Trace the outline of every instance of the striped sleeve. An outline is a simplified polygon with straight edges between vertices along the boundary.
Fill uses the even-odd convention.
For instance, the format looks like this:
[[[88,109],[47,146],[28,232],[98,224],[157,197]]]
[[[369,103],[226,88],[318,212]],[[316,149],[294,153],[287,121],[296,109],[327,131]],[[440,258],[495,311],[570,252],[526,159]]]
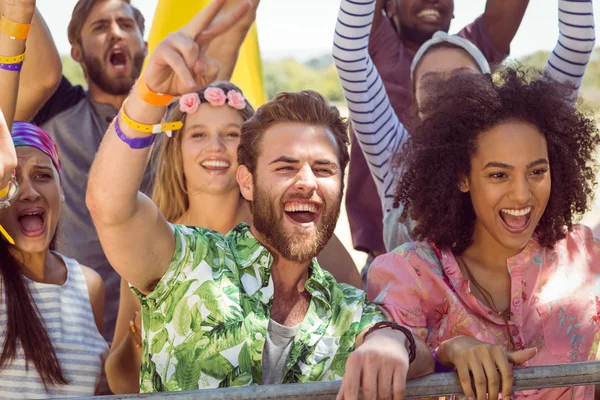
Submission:
[[[547,62],[545,69],[558,81],[574,85],[577,91],[572,95],[575,99],[578,90],[581,85],[586,68],[591,56],[595,43],[595,28],[593,12],[593,5],[591,0],[559,0],[559,39]]]
[[[376,0],[342,0],[336,26],[333,48],[333,57],[341,83],[353,129],[375,181],[383,206],[384,213],[392,209],[394,174],[392,170],[394,150],[407,140],[408,133],[394,112],[378,72],[368,53],[368,45]]]

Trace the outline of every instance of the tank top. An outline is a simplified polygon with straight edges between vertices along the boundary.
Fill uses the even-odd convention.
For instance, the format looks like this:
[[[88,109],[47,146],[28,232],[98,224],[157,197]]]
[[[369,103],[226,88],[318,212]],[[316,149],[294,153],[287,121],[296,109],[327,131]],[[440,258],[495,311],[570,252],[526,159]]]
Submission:
[[[18,340],[15,360],[0,371],[0,398],[37,399],[55,397],[93,396],[101,375],[104,360],[108,352],[108,345],[98,331],[91,307],[86,281],[80,263],[56,253],[63,260],[67,268],[67,277],[64,285],[58,285],[35,282],[27,278],[25,280],[57,354],[64,375],[69,385],[49,386],[47,391],[33,363],[30,361],[26,370],[25,355]],[[0,306],[0,344],[3,344],[7,320],[6,305],[3,291]]]

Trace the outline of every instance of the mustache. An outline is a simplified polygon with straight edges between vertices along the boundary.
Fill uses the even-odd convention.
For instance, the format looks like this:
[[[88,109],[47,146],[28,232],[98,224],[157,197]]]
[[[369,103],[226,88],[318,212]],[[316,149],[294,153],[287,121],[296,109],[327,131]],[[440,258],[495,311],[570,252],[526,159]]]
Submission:
[[[124,46],[119,49],[123,52],[123,54],[127,55],[128,58],[131,59],[133,58],[131,53],[129,49],[125,46]],[[104,55],[104,59],[108,58],[109,53],[110,54],[114,47],[114,45],[111,45],[105,50]]]
[[[284,198],[282,198],[281,203],[284,204],[287,202],[300,201],[310,201],[320,206],[321,206],[325,203],[324,202],[320,197],[316,196],[316,197],[312,194],[297,194],[293,195],[287,196]]]
[[[450,8],[445,4],[438,2],[426,1],[424,2],[416,3],[412,9],[413,12],[417,12],[417,13],[425,9],[428,9],[433,8],[437,10],[441,13],[447,12]]]

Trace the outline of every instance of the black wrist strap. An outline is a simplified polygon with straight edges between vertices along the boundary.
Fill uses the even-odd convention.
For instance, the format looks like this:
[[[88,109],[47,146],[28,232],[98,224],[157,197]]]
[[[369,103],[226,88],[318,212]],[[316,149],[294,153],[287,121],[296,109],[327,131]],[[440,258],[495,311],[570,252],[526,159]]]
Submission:
[[[409,329],[394,322],[387,321],[383,321],[375,324],[367,331],[363,337],[363,342],[367,337],[368,335],[377,330],[387,328],[400,331],[405,334],[409,342],[407,350],[409,354],[409,365],[416,359],[416,345],[414,337],[412,333]]]

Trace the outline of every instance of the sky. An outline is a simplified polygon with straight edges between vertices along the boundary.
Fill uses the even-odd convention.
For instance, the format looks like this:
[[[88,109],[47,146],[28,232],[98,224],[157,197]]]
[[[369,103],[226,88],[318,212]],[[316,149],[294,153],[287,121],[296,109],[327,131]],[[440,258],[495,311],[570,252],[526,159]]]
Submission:
[[[262,0],[257,15],[260,50],[263,58],[271,60],[292,57],[302,60],[330,53],[336,19],[339,7],[339,0]],[[530,0],[530,4],[520,28],[512,44],[511,56],[516,58],[541,50],[549,50],[553,48],[558,37],[557,0]],[[70,47],[67,38],[67,26],[76,0],[37,0],[37,5],[49,26],[60,53],[69,55]],[[455,0],[455,18],[452,23],[451,33],[455,33],[482,13],[485,7],[485,0]],[[133,4],[140,9],[148,21],[152,21],[158,0],[132,0]],[[594,0],[594,10],[596,25],[600,27],[600,0]],[[600,40],[596,40],[596,46],[600,45]]]

